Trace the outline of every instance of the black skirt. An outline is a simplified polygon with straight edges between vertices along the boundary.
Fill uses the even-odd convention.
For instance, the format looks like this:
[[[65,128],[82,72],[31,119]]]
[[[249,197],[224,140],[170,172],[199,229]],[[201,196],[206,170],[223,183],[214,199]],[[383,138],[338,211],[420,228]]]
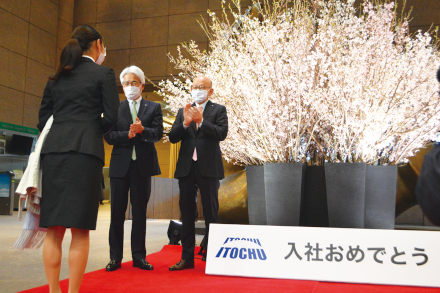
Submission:
[[[42,183],[42,196],[40,205],[41,209],[40,216],[40,227],[61,226],[70,228],[71,227],[82,229],[95,230],[100,199],[103,163],[98,157],[76,152],[69,152],[67,153],[55,153],[45,154],[42,158],[42,168],[43,172]]]

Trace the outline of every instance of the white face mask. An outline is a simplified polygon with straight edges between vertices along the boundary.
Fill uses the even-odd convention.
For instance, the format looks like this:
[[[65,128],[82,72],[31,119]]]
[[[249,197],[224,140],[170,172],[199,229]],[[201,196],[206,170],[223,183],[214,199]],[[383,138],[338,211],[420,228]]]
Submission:
[[[195,103],[199,104],[204,102],[207,99],[208,91],[206,90],[195,89],[191,91],[191,93],[192,97]]]
[[[105,59],[106,53],[106,49],[104,46],[104,54],[100,52],[100,55],[96,61],[96,64],[101,65]]]
[[[141,87],[129,86],[125,87],[123,87],[124,93],[128,100],[135,100],[140,97],[141,93]]]

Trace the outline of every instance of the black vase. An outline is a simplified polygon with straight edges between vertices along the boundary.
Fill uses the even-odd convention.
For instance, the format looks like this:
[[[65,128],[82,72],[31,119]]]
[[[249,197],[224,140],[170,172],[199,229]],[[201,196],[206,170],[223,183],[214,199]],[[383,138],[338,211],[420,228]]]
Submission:
[[[304,185],[305,185],[303,196],[301,201],[300,226],[323,227],[329,227],[328,214],[327,201],[326,186],[324,166],[306,166]]]
[[[397,186],[397,166],[372,166],[368,165],[366,169],[366,174],[365,209],[365,228],[384,229],[394,229],[395,221],[396,192]]]
[[[366,163],[325,163],[325,173],[327,196],[329,223],[329,227],[354,228],[364,228],[365,199],[365,189],[366,167]]]
[[[267,225],[290,226],[299,226],[301,201],[304,185],[305,164],[299,163],[266,163],[264,166],[264,182],[266,205],[266,211]]]
[[[249,220],[249,224],[254,225],[267,225],[266,214],[266,205],[264,179],[264,165],[259,166],[246,166],[247,193],[248,208]]]

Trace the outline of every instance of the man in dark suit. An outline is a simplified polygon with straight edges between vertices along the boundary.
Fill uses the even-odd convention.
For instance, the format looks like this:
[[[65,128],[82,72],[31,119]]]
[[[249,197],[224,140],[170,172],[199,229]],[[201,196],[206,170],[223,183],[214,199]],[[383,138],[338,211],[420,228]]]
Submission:
[[[191,92],[195,104],[188,104],[179,110],[169,135],[170,140],[173,144],[182,141],[175,173],[175,178],[179,179],[180,198],[179,203],[182,220],[182,232],[181,239],[183,248],[181,260],[169,268],[172,271],[194,268],[195,228],[195,218],[196,210],[195,193],[200,189],[203,211],[206,227],[206,241],[208,237],[210,223],[218,223],[218,199],[219,179],[224,178],[224,173],[220,143],[226,138],[228,130],[228,121],[226,107],[209,101],[209,97],[213,94],[212,82],[208,77],[200,76],[193,80]]]
[[[160,175],[160,170],[156,151],[154,143],[161,139],[163,132],[163,119],[160,104],[142,99],[141,94],[145,84],[145,77],[141,69],[135,66],[130,66],[122,71],[120,77],[127,100],[122,101],[118,112],[119,116],[116,127],[105,135],[105,139],[109,144],[114,146],[111,157],[109,174],[111,189],[111,221],[109,234],[110,254],[110,261],[106,267],[106,271],[113,271],[120,268],[123,255],[124,223],[129,191],[133,217],[131,237],[131,246],[133,261],[133,266],[146,270],[152,270],[153,266],[145,260],[146,254],[145,240],[146,232],[146,210],[151,190],[151,176]]]

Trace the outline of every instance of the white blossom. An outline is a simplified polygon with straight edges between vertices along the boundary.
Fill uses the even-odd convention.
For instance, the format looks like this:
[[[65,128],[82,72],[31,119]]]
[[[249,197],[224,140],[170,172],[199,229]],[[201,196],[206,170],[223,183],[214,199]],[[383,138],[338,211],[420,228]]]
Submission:
[[[183,45],[192,58],[184,58],[179,47],[178,56],[169,58],[181,72],[178,77],[160,82],[160,93],[173,112],[191,100],[190,92],[191,80],[201,74],[209,76],[213,82],[214,94],[211,99],[227,108],[229,120],[229,132],[226,140],[221,143],[222,151],[226,159],[238,164],[260,164],[268,162],[306,162],[310,164],[321,164],[325,162],[365,162],[369,164],[396,164],[404,161],[429,141],[435,139],[440,123],[440,108],[439,85],[434,76],[440,63],[437,42],[427,33],[409,34],[407,18],[398,16],[393,3],[377,4],[365,1],[360,12],[354,8],[354,1],[314,1],[309,5],[299,0],[281,0],[261,10],[263,20],[231,12],[237,22],[222,22],[221,18],[211,14],[212,20],[205,30],[210,40],[210,51],[201,52],[194,41]],[[240,0],[232,0],[239,8]]]

